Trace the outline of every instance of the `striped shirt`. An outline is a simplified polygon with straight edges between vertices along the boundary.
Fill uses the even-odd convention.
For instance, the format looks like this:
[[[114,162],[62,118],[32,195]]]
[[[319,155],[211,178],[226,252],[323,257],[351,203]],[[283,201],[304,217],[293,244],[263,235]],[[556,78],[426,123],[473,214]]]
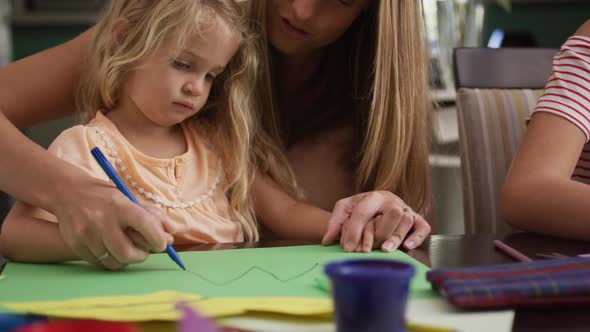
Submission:
[[[571,179],[590,184],[590,57],[590,38],[581,36],[571,36],[562,47],[560,52],[555,57],[553,63],[553,71],[545,88],[545,92],[539,100],[534,112],[548,112],[563,117],[578,127],[586,137],[586,141]]]

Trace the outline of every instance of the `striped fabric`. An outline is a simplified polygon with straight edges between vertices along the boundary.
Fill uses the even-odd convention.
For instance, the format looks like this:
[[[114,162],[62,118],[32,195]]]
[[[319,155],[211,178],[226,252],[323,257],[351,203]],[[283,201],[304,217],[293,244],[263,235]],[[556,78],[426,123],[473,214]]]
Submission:
[[[517,89],[467,89],[463,88],[458,91],[457,102],[461,153],[464,205],[465,229],[466,234],[502,232],[510,227],[501,221],[499,210],[499,204],[501,191],[508,169],[526,128],[526,121],[543,90]]]
[[[543,260],[531,262],[505,264],[464,268],[437,269],[427,272],[427,280],[453,305],[463,308],[499,308],[565,304],[590,303],[590,258],[566,258],[565,259]]]
[[[590,38],[579,36],[573,36],[568,39],[554,59],[552,74],[548,82],[543,95],[540,99],[534,112],[548,112],[567,119],[581,130],[586,137],[587,144],[585,145],[573,174],[571,178],[590,185],[590,145],[588,141],[590,137]]]

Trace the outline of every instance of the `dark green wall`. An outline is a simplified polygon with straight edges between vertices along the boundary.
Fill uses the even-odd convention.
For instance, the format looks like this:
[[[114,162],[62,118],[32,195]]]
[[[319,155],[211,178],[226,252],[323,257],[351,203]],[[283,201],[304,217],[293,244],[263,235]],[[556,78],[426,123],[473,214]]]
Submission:
[[[27,56],[57,45],[73,38],[90,27],[86,25],[48,26],[40,25],[12,25],[13,59],[17,60]]]
[[[567,38],[573,34],[580,25],[590,18],[590,1],[586,1],[563,3],[558,0],[553,3],[517,4],[513,4],[512,11],[508,12],[496,5],[491,5],[486,8],[484,19],[483,44],[486,45],[493,30],[499,28],[508,31],[531,31],[534,35],[540,47],[558,48],[564,43]]]
[[[13,59],[17,60],[62,43],[75,37],[90,27],[87,25],[75,25],[59,26],[53,25],[49,26],[43,25],[12,25],[13,55]],[[78,123],[78,118],[74,115],[68,117],[37,125],[26,129],[25,134],[32,140],[46,149],[57,135],[65,129]]]

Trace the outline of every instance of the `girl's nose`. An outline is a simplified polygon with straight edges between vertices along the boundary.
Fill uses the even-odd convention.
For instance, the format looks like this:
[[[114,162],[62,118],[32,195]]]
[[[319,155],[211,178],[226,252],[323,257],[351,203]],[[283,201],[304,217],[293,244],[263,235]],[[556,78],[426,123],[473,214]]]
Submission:
[[[193,96],[198,96],[203,94],[205,86],[204,79],[202,78],[197,78],[199,79],[194,79],[189,81],[184,84],[182,89],[185,94]]]

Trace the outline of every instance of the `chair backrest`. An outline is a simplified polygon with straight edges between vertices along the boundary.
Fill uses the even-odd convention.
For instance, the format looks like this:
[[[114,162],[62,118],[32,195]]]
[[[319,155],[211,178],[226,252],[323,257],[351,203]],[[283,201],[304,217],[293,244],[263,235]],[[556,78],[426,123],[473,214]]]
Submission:
[[[526,128],[526,120],[535,106],[551,73],[553,59],[558,49],[507,49],[459,48],[454,51],[454,62],[457,86],[457,104],[462,171],[465,229],[466,234],[501,232],[511,229],[506,223],[502,222],[499,211],[500,194],[508,169]]]
[[[490,89],[494,88],[505,89],[520,89],[524,88],[537,89],[544,88],[552,68],[552,59],[559,49],[535,48],[500,48],[496,49],[484,48],[455,48],[454,53],[454,68],[456,88],[469,88]]]

